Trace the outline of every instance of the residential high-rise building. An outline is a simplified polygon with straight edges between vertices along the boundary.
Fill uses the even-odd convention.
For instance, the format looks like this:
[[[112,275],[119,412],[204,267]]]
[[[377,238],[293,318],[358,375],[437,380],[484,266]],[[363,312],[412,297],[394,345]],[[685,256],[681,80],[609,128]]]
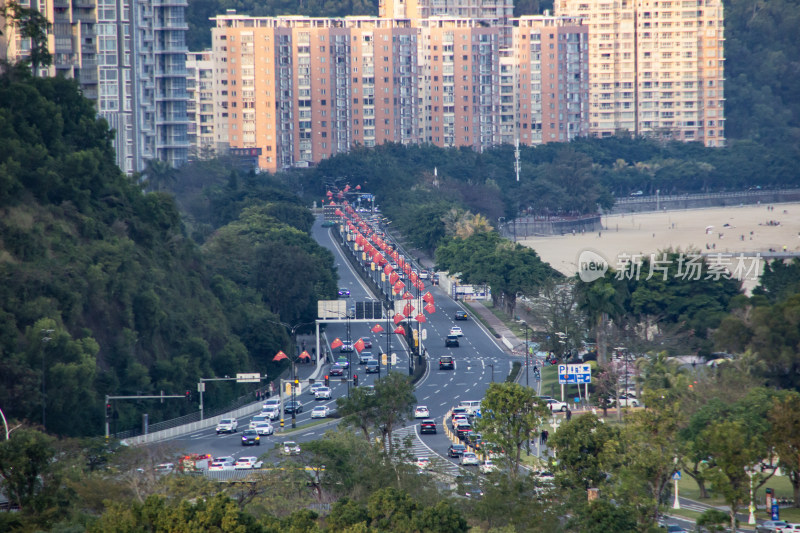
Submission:
[[[365,17],[334,19],[299,17],[247,17],[230,12],[215,18],[216,25],[212,30],[216,145],[220,148],[260,148],[259,167],[271,170],[312,163],[349,150],[355,144],[371,146],[385,142],[418,142],[417,67],[417,32],[407,22]]]
[[[186,49],[184,35],[188,27],[184,19],[186,0],[21,0],[20,5],[36,7],[52,24],[48,42],[54,64],[43,75],[61,75],[77,79],[85,96],[96,101],[98,113],[105,118],[116,132],[114,143],[119,166],[126,172],[142,171],[148,159],[161,159],[177,167],[185,162],[188,154],[186,105],[185,66]],[[23,58],[30,49],[30,41],[21,37],[7,24],[4,35],[0,36],[0,57],[13,61]]]
[[[643,1],[623,0],[612,2],[577,0],[555,0],[555,10],[558,15],[585,18],[589,26],[590,116],[590,134],[599,137],[612,136],[624,130],[633,134],[688,141],[702,142],[707,146],[724,146],[724,29],[722,0]]]
[[[513,58],[517,73],[516,86],[517,105],[515,134],[522,144],[534,145],[549,142],[568,142],[577,137],[586,136],[589,130],[589,86],[588,27],[577,18],[545,16],[524,16],[513,21]]]
[[[36,75],[45,76],[59,75],[77,80],[84,95],[92,100],[97,98],[96,50],[94,36],[94,26],[96,19],[96,2],[91,0],[19,0],[20,6],[34,9],[43,14],[52,25],[47,36],[48,50],[52,57],[52,65],[40,68]],[[15,26],[0,15],[0,59],[14,62],[28,57],[31,49],[30,39],[22,37]],[[0,6],[6,5],[4,1],[0,0]]]
[[[424,140],[438,146],[468,146],[480,150],[499,144],[498,134],[500,102],[500,46],[501,32],[499,27],[487,25],[476,19],[442,16],[434,16],[421,21],[421,54],[424,77],[421,88],[423,110]]]
[[[482,19],[482,24],[490,24],[501,28],[500,37],[500,47],[510,46],[511,35],[510,31],[514,5],[513,0],[379,0],[379,14],[380,18],[399,19],[409,19],[413,27],[421,27],[423,20],[439,16],[461,18]]]
[[[207,50],[200,52],[189,52],[186,59],[187,81],[187,110],[188,126],[187,137],[191,159],[208,157],[213,154],[215,149],[214,124],[214,96],[213,62],[211,51]]]

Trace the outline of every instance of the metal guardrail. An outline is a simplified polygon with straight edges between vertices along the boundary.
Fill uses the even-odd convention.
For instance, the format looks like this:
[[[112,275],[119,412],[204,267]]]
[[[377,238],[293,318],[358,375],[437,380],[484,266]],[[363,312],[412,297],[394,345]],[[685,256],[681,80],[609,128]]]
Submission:
[[[148,425],[148,433],[154,433],[189,424],[200,422],[200,412],[198,411],[176,418],[155,423]],[[214,418],[246,405],[253,403],[253,395],[251,393],[241,396],[228,405],[209,410],[205,409],[204,419]],[[129,439],[143,434],[142,428],[135,428],[114,433],[112,436],[116,439]]]
[[[662,202],[689,200],[699,200],[749,198],[758,198],[780,196],[787,196],[800,195],[800,189],[776,189],[772,190],[758,190],[729,192],[669,195],[625,197],[615,198],[615,205],[648,203],[657,201]]]

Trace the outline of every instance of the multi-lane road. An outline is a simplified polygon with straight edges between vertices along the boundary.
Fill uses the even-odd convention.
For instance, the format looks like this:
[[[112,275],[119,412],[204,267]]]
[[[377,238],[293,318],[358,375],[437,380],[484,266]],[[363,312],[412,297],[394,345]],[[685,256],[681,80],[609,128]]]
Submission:
[[[416,385],[416,395],[419,405],[426,405],[440,429],[437,434],[419,435],[419,420],[411,420],[400,432],[414,435],[413,453],[432,457],[435,453],[445,457],[450,444],[441,427],[445,413],[462,400],[481,400],[491,381],[504,381],[512,366],[512,360],[497,344],[493,336],[471,317],[465,321],[454,321],[455,312],[465,309],[436,286],[426,283],[426,291],[430,291],[434,297],[436,312],[429,315],[422,327],[423,346],[428,358],[428,369]],[[239,433],[217,435],[213,427],[174,439],[171,445],[188,453],[208,453],[214,456],[230,455],[236,457],[263,454],[285,440],[294,440],[300,443],[318,438],[338,422],[332,419],[323,424],[309,426],[310,412],[315,405],[324,404],[334,408],[336,398],[347,394],[349,384],[332,377],[330,382],[333,393],[332,400],[316,402],[305,390],[298,398],[304,403],[304,411],[296,416],[297,429],[289,431],[290,421],[286,420],[286,431],[263,437],[261,446],[254,448],[241,446],[241,429],[247,428],[250,418],[239,419]],[[401,343],[400,337],[390,332],[375,334],[370,331],[377,322],[387,329],[384,321],[362,322],[341,320],[326,325],[323,341],[329,344],[335,337],[346,341],[348,327],[352,341],[367,336],[373,340],[372,352],[376,355],[386,350],[387,334],[391,336],[391,353],[397,353],[397,363],[391,370],[408,374],[409,365],[407,347]],[[313,235],[318,242],[333,252],[338,270],[340,287],[350,290],[349,307],[357,301],[375,298],[344,257],[333,233],[318,220],[313,229]],[[353,352],[351,359],[352,372],[358,374],[359,386],[372,385],[378,374],[365,374],[363,366],[358,366],[358,355]],[[459,347],[445,348],[445,338],[455,324],[463,329]],[[440,355],[452,355],[456,362],[454,370],[438,370],[438,360]],[[315,370],[312,365],[298,365],[299,378],[306,378]],[[327,363],[321,369],[320,376],[326,374],[329,367]],[[339,355],[339,350],[333,350],[334,359]],[[385,375],[386,367],[381,367],[381,375]]]

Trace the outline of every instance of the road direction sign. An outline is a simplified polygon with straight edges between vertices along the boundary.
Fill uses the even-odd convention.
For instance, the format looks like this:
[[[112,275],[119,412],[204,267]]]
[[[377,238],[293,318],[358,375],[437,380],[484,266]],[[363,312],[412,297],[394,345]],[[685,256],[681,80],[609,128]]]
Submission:
[[[558,368],[559,384],[586,384],[591,383],[591,366],[588,364],[559,364]]]
[[[257,383],[261,381],[261,375],[258,373],[237,373],[236,378],[236,383]]]

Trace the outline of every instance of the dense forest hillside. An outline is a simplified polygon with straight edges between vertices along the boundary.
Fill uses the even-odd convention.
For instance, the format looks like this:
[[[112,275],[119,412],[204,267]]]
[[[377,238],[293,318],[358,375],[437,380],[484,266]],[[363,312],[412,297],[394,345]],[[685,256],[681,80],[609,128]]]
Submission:
[[[224,217],[201,219],[209,239],[205,250],[187,236],[175,200],[165,192],[147,192],[115,166],[109,128],[71,81],[60,79],[32,79],[22,70],[13,70],[0,77],[0,240],[0,404],[9,418],[41,423],[44,415],[48,432],[69,435],[97,434],[102,431],[104,394],[181,394],[195,390],[198,378],[247,371],[266,372],[273,376],[281,370],[266,357],[290,344],[282,322],[313,317],[315,299],[336,294],[332,256],[308,236],[312,215],[291,194],[273,195],[269,203],[246,199],[255,191],[270,191],[266,174],[257,184],[233,181],[209,200]],[[119,401],[117,428],[136,426],[145,406],[152,420],[197,410],[196,402],[176,401],[138,405]],[[286,261],[301,261],[307,274],[292,285],[297,302],[276,291],[275,280],[241,273],[274,267],[270,258],[277,253]],[[219,405],[249,391],[234,387],[217,386],[206,402]],[[43,380],[46,391],[46,410],[41,409]],[[232,261],[232,252],[247,249]]]

